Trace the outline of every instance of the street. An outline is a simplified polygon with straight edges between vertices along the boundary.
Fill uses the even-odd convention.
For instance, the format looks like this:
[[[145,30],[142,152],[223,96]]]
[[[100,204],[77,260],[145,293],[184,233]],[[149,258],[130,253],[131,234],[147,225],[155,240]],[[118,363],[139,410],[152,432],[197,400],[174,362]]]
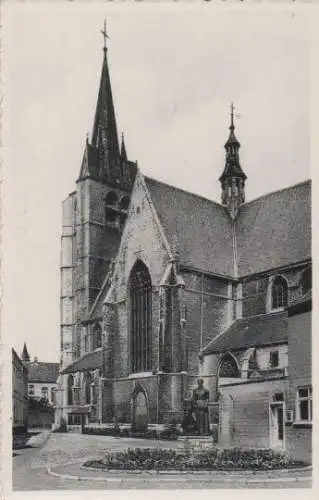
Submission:
[[[197,474],[187,473],[161,474],[108,472],[84,470],[79,468],[86,459],[102,457],[106,450],[122,450],[129,447],[140,447],[147,448],[157,446],[164,448],[175,448],[183,446],[182,442],[172,441],[168,442],[137,439],[119,439],[111,437],[70,434],[52,434],[44,445],[38,448],[27,448],[13,452],[13,479],[12,486],[13,490],[44,490],[57,489],[61,490],[124,489],[199,489],[208,488],[212,489],[249,488],[311,488],[311,470],[296,472],[275,471],[271,473],[244,474],[234,473],[203,473]]]

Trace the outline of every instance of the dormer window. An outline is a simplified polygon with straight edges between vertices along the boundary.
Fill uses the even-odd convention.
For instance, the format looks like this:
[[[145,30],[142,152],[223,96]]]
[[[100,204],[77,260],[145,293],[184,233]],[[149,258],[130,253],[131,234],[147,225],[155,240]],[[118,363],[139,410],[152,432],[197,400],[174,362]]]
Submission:
[[[288,288],[287,283],[285,279],[279,276],[278,276],[273,280],[271,290],[271,308],[272,310],[276,310],[281,309],[287,306],[288,298]]]

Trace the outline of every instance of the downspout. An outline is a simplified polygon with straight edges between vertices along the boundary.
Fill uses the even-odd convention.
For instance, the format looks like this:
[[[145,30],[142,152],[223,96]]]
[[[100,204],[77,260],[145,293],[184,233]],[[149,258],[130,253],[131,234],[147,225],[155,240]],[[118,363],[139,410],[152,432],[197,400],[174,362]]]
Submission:
[[[204,274],[202,274],[201,279],[201,295],[200,314],[200,351],[202,351],[203,345],[203,315],[204,301],[203,297],[204,285]]]

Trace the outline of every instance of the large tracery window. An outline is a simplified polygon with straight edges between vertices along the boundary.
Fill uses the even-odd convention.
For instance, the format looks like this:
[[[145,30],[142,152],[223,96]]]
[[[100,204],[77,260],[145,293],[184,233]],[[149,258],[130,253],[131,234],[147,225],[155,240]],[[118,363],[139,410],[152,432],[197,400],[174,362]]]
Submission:
[[[150,275],[147,268],[143,262],[138,260],[135,264],[131,272],[129,283],[130,303],[130,331],[131,335],[130,339],[131,363],[131,369],[133,373],[147,371],[151,370],[151,343],[152,321],[152,287]]]
[[[288,290],[287,283],[285,279],[279,276],[277,276],[274,280],[272,284],[271,295],[271,306],[272,310],[282,308],[287,306],[288,298]]]

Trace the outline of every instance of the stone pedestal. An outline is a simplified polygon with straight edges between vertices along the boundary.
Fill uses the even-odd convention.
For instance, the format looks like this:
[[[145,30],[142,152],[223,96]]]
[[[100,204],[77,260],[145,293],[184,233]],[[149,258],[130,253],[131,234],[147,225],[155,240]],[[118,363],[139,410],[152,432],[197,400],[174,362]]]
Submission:
[[[213,437],[209,435],[210,436],[201,436],[195,435],[191,436],[184,436],[180,438],[178,438],[184,442],[184,447],[185,451],[189,451],[193,452],[205,450],[214,448],[215,443]]]

